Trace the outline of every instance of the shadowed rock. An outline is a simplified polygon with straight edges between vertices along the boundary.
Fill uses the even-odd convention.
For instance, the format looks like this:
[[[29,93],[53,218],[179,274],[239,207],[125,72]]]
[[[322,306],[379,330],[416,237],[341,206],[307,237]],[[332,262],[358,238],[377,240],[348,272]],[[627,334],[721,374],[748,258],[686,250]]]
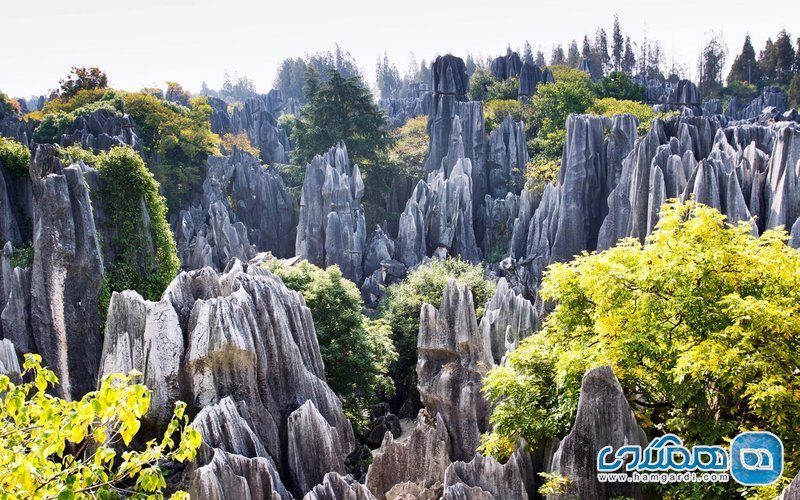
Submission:
[[[572,481],[566,494],[554,496],[552,498],[610,498],[620,496],[638,498],[642,498],[642,492],[635,483],[605,483],[597,480],[597,454],[604,446],[612,446],[615,450],[626,445],[640,445],[644,448],[647,444],[647,439],[636,421],[620,385],[610,367],[604,366],[589,370],[583,377],[575,422],[570,432],[561,443],[553,456],[550,472],[557,472],[569,477]]]
[[[396,441],[390,433],[386,433],[381,447],[373,452],[373,461],[368,470],[365,483],[369,490],[380,500],[387,498],[403,498],[400,491],[395,491],[395,496],[391,497],[386,493],[403,482],[416,485],[403,488],[407,495],[412,490],[418,493],[443,483],[444,473],[451,461],[451,440],[441,415],[437,415],[434,421],[427,418],[425,412],[421,410],[416,426],[410,435]]]
[[[330,472],[324,476],[323,482],[312,489],[304,498],[304,500],[374,500],[375,498],[366,487],[357,482],[342,476],[335,472]]]
[[[457,461],[449,466],[445,474],[445,498],[465,498],[481,498],[519,500],[525,500],[529,499],[526,481],[532,477],[532,472],[530,458],[524,449],[520,448],[505,464],[501,464],[491,457],[485,457],[477,452],[470,462]],[[460,484],[468,487],[471,491],[453,487]],[[477,487],[481,492],[473,490]]]
[[[466,285],[459,286],[454,279],[448,278],[439,309],[429,304],[423,304],[420,314],[420,328],[418,342],[419,359],[417,365],[418,384],[422,403],[430,414],[441,414],[449,432],[453,445],[453,458],[457,460],[470,460],[480,443],[480,434],[488,429],[489,405],[481,392],[482,380],[488,369],[493,366],[490,341],[478,329],[472,295]]]

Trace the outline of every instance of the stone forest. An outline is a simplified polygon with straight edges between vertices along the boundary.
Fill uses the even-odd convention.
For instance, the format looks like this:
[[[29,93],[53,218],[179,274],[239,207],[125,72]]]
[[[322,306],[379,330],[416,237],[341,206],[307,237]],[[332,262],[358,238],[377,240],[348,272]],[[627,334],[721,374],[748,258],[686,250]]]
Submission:
[[[663,62],[657,42],[633,46],[616,21],[612,30],[545,54],[499,46],[494,57],[442,53],[412,66],[403,77],[387,56],[379,57],[373,85],[343,48],[284,60],[270,91],[261,95],[247,77],[226,78],[222,88],[189,92],[178,81],[136,91],[114,88],[100,67],[74,67],[46,96],[0,96],[0,498],[423,499],[800,498],[800,63],[800,42],[783,30],[757,54],[749,35],[731,59],[717,38],[703,47],[694,79]],[[737,435],[762,432],[781,439],[779,470],[764,483],[740,479],[769,467],[735,454]],[[662,471],[715,476],[701,480],[631,479],[637,471]],[[608,449],[631,452],[614,470],[625,477],[598,473]],[[722,450],[722,470],[710,450]]]

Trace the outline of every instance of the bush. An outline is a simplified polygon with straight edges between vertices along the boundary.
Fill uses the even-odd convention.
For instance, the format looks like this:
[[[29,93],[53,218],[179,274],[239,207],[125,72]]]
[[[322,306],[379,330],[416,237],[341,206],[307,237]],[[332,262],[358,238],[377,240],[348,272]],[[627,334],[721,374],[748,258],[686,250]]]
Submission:
[[[535,152],[542,152],[549,155],[555,154],[560,156],[566,137],[565,127],[567,117],[572,113],[584,113],[594,104],[595,96],[587,83],[589,76],[584,72],[578,72],[584,75],[587,79],[566,79],[557,81],[553,84],[540,85],[537,90],[537,94],[532,98],[534,126],[537,132]]]
[[[599,98],[613,98],[621,100],[636,101],[644,101],[646,96],[644,87],[634,82],[628,74],[620,71],[615,71],[604,77],[594,85],[595,92]]]
[[[271,259],[266,264],[267,268],[282,279],[287,288],[300,292],[311,311],[323,361],[328,385],[342,399],[346,412],[356,428],[363,430],[368,416],[368,411],[379,393],[390,395],[395,391],[388,375],[389,366],[396,358],[396,353],[392,344],[387,323],[379,321],[371,321],[362,315],[363,302],[355,284],[344,278],[336,265],[323,270],[305,261],[293,266],[287,266],[277,259]]]
[[[567,433],[575,417],[582,375],[594,366],[611,365],[640,424],[651,437],[667,432],[678,434],[689,444],[722,444],[743,430],[766,429],[782,437],[786,452],[786,479],[793,477],[800,462],[800,436],[796,433],[800,414],[800,393],[794,389],[799,379],[796,370],[800,363],[800,287],[800,253],[786,244],[788,237],[784,230],[767,230],[759,239],[751,235],[749,222],[731,226],[725,223],[725,217],[715,210],[692,201],[665,204],[656,229],[643,245],[631,238],[600,254],[584,254],[571,262],[552,265],[545,274],[540,295],[556,305],[541,333],[525,339],[509,357],[507,365],[490,370],[483,389],[495,407],[491,420],[494,430],[484,438],[484,452],[503,455],[520,436],[530,443]]]
[[[791,106],[797,109],[800,109],[800,72],[798,72],[793,78],[789,87],[788,92],[789,101]]]
[[[76,163],[79,161],[83,161],[86,165],[93,166],[97,159],[97,157],[92,150],[85,149],[79,145],[75,144],[67,147],[58,147],[57,152],[58,156],[63,160],[70,163]]]
[[[569,66],[564,64],[557,65],[549,66],[549,68],[553,74],[555,82],[572,83],[577,83],[591,89],[592,84],[590,75],[586,72]]]
[[[427,116],[419,116],[408,120],[404,125],[393,130],[390,135],[394,143],[388,153],[389,162],[392,168],[392,173],[415,179],[421,179],[425,176],[424,163],[428,148]]]
[[[25,176],[28,172],[28,167],[31,156],[30,150],[23,144],[13,139],[0,136],[0,161],[12,175],[20,177]]]
[[[525,176],[532,184],[542,187],[547,183],[553,182],[557,179],[560,167],[560,159],[545,155],[537,155],[532,157],[526,166]]]
[[[632,114],[639,120],[638,133],[641,135],[647,133],[653,119],[657,117],[666,117],[665,113],[656,114],[651,106],[646,104],[629,100],[620,100],[609,97],[596,100],[588,110],[588,113],[605,116],[610,118],[618,114]]]
[[[32,265],[34,257],[34,248],[32,244],[28,243],[14,249],[10,257],[10,263],[13,268],[19,267],[20,268],[26,268],[30,269]]]
[[[138,154],[130,148],[118,146],[97,157],[96,166],[103,182],[101,194],[110,224],[114,229],[112,240],[103,242],[112,248],[115,256],[114,262],[105,262],[106,268],[104,288],[101,298],[101,311],[106,311],[111,292],[129,289],[135,290],[148,300],[158,300],[169,283],[177,275],[180,263],[177,254],[177,248],[167,220],[167,211],[164,197],[159,194],[159,185]],[[150,234],[142,234],[145,227],[140,201],[143,197],[149,218]],[[144,245],[145,241],[152,241],[153,253]]]
[[[514,77],[501,81],[494,81],[488,86],[486,94],[486,100],[501,100],[516,99],[518,96],[518,91],[519,87],[518,78]]]
[[[447,278],[454,278],[461,284],[466,284],[472,292],[478,318],[482,316],[485,304],[494,293],[495,283],[486,277],[483,266],[449,258],[446,260],[436,260],[418,267],[403,281],[388,287],[379,307],[379,316],[391,325],[393,342],[399,357],[391,370],[397,389],[405,393],[416,386],[417,340],[418,335],[420,310],[423,303],[429,303],[438,307],[443,295]]]
[[[15,115],[19,114],[21,110],[19,102],[15,99],[0,91],[0,114]]]
[[[486,101],[489,99],[488,94],[488,88],[495,83],[497,83],[497,80],[487,68],[479,68],[474,72],[470,78],[467,94],[470,100],[475,101]]]
[[[533,109],[530,104],[524,103],[515,99],[508,99],[506,100],[492,100],[485,103],[484,108],[486,130],[487,134],[496,128],[510,115],[514,121],[523,121],[526,126],[526,131],[532,123]]]
[[[66,78],[59,81],[59,89],[52,91],[51,97],[57,97],[70,98],[82,90],[86,90],[103,89],[107,87],[107,77],[105,73],[97,67],[85,68],[87,67],[72,67],[70,73]]]
[[[758,88],[755,84],[751,84],[743,81],[737,81],[735,80],[728,83],[728,85],[724,88],[722,93],[723,97],[736,97],[745,101],[746,102],[754,98],[758,95]]]
[[[161,464],[165,461],[189,462],[193,460],[201,443],[200,433],[189,425],[184,403],[178,402],[162,440],[150,440],[142,451],[123,451],[132,441],[151,402],[151,392],[143,385],[133,382],[142,375],[131,371],[130,375],[112,374],[103,378],[97,391],[91,392],[78,401],[67,401],[47,393],[59,382],[53,372],[41,367],[41,356],[26,353],[23,368],[24,384],[13,384],[7,375],[0,375],[0,445],[4,465],[0,470],[0,490],[8,498],[117,498],[120,492],[135,493],[136,498],[163,498],[162,491],[166,484]],[[185,492],[176,492],[172,498],[189,499]],[[176,446],[174,439],[176,432],[181,440]]]
[[[230,133],[222,135],[220,139],[220,145],[228,154],[232,153],[234,147],[250,154],[258,158],[260,155],[260,151],[258,147],[254,146],[245,132],[241,132],[237,134],[232,134]]]
[[[121,94],[115,91],[110,91],[106,89],[94,89],[92,90],[81,90],[70,98],[59,97],[47,102],[41,112],[42,116],[41,122],[35,130],[33,136],[36,141],[42,143],[59,143],[62,135],[66,133],[68,128],[77,118],[88,115],[98,110],[103,109],[114,115],[121,115],[124,105]]]

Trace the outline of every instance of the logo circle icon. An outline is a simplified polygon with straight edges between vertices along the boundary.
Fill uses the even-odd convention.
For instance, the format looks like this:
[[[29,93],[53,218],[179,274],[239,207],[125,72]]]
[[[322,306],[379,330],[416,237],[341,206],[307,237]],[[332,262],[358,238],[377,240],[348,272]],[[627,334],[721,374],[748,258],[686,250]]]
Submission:
[[[784,449],[781,439],[769,432],[757,431],[759,432],[744,432],[735,437],[731,443],[730,454],[730,472],[734,480],[745,486],[765,486],[773,483],[779,479],[783,473],[784,463]]]

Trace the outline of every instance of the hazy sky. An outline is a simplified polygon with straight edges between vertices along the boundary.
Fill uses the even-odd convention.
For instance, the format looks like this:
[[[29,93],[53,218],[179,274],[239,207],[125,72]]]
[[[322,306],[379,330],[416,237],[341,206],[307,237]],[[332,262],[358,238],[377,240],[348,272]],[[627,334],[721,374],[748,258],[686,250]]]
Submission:
[[[374,84],[375,58],[385,51],[403,73],[413,52],[419,62],[440,53],[498,55],[509,45],[521,49],[526,39],[549,58],[552,45],[577,39],[579,46],[585,32],[592,36],[599,25],[610,34],[614,13],[618,13],[623,33],[638,42],[644,35],[661,42],[669,60],[673,56],[693,71],[700,48],[712,30],[722,33],[730,49],[729,64],[741,47],[745,34],[749,32],[758,53],[766,39],[785,27],[795,41],[800,34],[800,0],[743,1],[672,0],[664,3],[650,0],[573,0],[483,1],[409,0],[386,3],[363,0],[317,1],[185,0],[138,0],[130,2],[102,0],[3,0],[0,6],[3,46],[0,52],[0,90],[15,96],[37,95],[55,87],[71,66],[99,66],[108,73],[111,86],[132,91],[173,79],[195,93],[204,79],[213,88],[219,88],[225,71],[250,77],[262,93],[271,87],[280,60],[329,49],[337,42],[354,56],[370,84]]]

